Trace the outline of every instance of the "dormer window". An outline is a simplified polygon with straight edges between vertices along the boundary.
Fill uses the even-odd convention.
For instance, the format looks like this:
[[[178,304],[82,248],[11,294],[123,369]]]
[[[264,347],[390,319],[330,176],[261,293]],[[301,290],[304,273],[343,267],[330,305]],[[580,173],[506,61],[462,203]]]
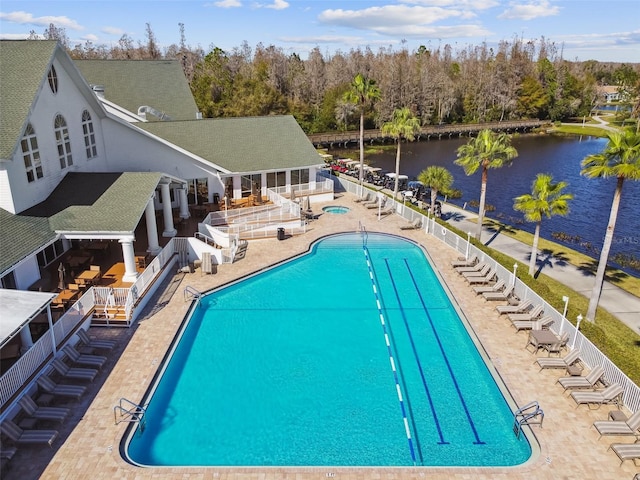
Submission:
[[[73,164],[70,143],[69,134],[66,121],[62,115],[57,115],[54,122],[55,134],[59,157],[60,165],[61,169],[64,169]]]
[[[28,124],[22,139],[21,142],[21,146],[26,173],[28,182],[30,183],[43,177],[43,171],[35,132],[31,124]]]
[[[55,94],[57,93],[58,89],[58,80],[56,71],[54,66],[52,64],[51,67],[48,73],[48,81],[51,91]]]

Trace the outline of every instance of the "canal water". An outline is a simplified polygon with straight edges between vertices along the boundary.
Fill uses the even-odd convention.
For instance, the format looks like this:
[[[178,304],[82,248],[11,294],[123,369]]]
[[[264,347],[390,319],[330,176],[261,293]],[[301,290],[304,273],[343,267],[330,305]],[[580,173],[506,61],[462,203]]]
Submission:
[[[542,221],[541,236],[559,243],[565,243],[571,248],[597,258],[601,249],[617,179],[591,179],[580,175],[581,161],[588,155],[602,152],[608,140],[595,137],[569,137],[530,134],[512,137],[512,144],[519,153],[511,167],[488,170],[486,203],[496,209],[487,213],[488,217],[495,218],[523,230],[533,232],[536,224],[524,222],[523,214],[513,209],[513,198],[531,192],[531,185],[538,173],[550,173],[555,181],[566,181],[569,185],[565,191],[573,194],[574,198],[570,203],[571,213],[566,217],[556,216]],[[462,191],[462,198],[447,200],[455,205],[477,211],[470,203],[479,201],[481,178],[480,168],[473,176],[465,176],[463,168],[454,164],[457,148],[470,140],[466,137],[460,138],[402,143],[400,172],[413,181],[422,170],[432,165],[443,166],[451,172],[454,178],[453,188]],[[610,255],[610,263],[616,254],[640,259],[640,182],[627,180],[623,185],[622,198]],[[395,148],[391,147],[382,153],[367,156],[365,160],[368,164],[391,172],[395,170]],[[334,155],[341,155],[341,150],[331,150]],[[624,269],[631,273],[638,276],[638,271]]]

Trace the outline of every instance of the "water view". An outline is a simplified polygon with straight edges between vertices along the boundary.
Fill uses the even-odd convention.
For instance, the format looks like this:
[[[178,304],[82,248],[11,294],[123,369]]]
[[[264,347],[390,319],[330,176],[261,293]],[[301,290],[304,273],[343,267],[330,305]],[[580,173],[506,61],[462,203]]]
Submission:
[[[608,140],[594,137],[573,137],[522,135],[513,137],[512,143],[519,153],[512,166],[488,171],[487,205],[495,207],[486,215],[533,233],[536,224],[523,222],[523,214],[513,209],[513,197],[531,192],[531,185],[537,173],[550,173],[556,181],[564,180],[569,183],[567,191],[575,194],[568,217],[555,217],[543,220],[541,233],[542,237],[559,242],[561,235],[568,247],[597,258],[603,242],[616,183],[615,179],[588,179],[580,174],[582,160],[588,155],[601,152]],[[462,198],[447,200],[458,206],[478,211],[469,204],[479,201],[481,178],[480,169],[472,176],[466,176],[462,168],[454,164],[457,148],[469,140],[464,138],[422,141],[403,144],[400,171],[414,180],[420,172],[430,165],[444,166],[454,175],[454,187],[462,192]],[[623,187],[622,196],[610,257],[610,262],[616,254],[640,258],[640,221],[637,214],[640,201],[640,183],[626,180]],[[366,163],[390,171],[395,171],[395,148],[390,148],[382,153],[367,156]],[[340,150],[330,152],[339,155]]]

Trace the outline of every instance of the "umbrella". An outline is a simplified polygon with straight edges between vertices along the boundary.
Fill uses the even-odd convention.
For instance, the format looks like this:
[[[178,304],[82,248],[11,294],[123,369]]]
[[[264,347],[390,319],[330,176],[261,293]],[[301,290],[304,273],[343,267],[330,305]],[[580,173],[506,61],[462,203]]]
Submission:
[[[63,263],[61,262],[58,267],[59,277],[58,289],[60,290],[64,290],[66,286],[65,276],[66,272],[66,270]]]

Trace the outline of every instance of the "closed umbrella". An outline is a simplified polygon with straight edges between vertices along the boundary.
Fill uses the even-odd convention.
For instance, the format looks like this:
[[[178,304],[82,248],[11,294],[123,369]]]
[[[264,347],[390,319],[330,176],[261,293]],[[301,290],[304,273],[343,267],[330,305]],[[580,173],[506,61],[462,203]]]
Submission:
[[[66,272],[65,268],[63,263],[61,262],[58,267],[59,277],[58,289],[60,290],[64,290],[66,286],[65,276]]]

